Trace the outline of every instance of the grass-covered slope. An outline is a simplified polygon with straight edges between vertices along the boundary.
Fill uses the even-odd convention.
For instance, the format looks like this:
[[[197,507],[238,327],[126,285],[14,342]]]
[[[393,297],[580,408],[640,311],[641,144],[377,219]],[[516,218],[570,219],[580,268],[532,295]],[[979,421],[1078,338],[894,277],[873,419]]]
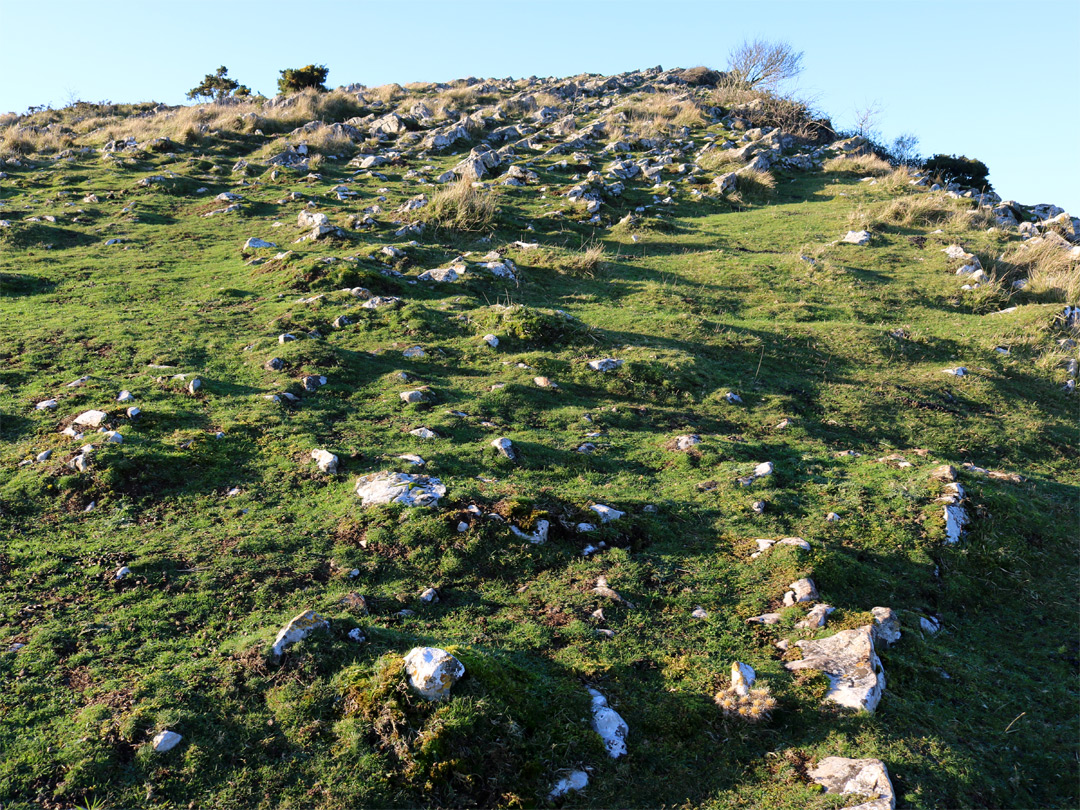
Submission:
[[[75,130],[73,151],[8,160],[0,192],[0,566],[0,806],[277,807],[539,806],[566,770],[587,770],[588,787],[559,800],[572,807],[832,807],[857,801],[821,793],[805,773],[822,756],[876,757],[887,764],[900,808],[1077,806],[1077,409],[1064,364],[1077,352],[1059,318],[1075,265],[1066,264],[1014,291],[1023,238],[974,202],[912,185],[910,176],[794,141],[763,175],[743,171],[733,192],[720,194],[712,179],[749,161],[716,158],[748,141],[710,96],[639,75],[612,84],[507,82],[354,96],[349,111],[357,134],[323,140],[320,158],[294,169],[267,162],[286,146],[265,119],[219,116],[183,143],[172,111]],[[879,650],[886,692],[872,715],[824,703],[825,675],[784,669],[800,652],[774,646],[870,624],[873,606],[896,610],[904,636]],[[435,508],[363,507],[353,490],[358,476],[386,470],[435,475],[448,490]],[[401,658],[422,644],[448,649],[467,669],[448,700],[429,704],[406,685]],[[778,703],[770,718],[754,725],[726,716],[714,702],[736,660],[750,663]],[[611,760],[590,724],[589,686],[600,690],[628,725],[627,756]],[[433,182],[484,140],[513,149],[478,185]],[[946,545],[937,467],[957,468],[969,521],[960,543]],[[782,606],[788,583],[809,576],[833,611],[824,629],[797,629],[807,605]],[[331,622],[273,661],[269,646],[287,620],[311,608]],[[989,281],[967,291],[943,249],[956,244],[980,258]],[[176,140],[104,154],[96,150],[137,124],[142,142],[157,122]],[[78,440],[61,432],[90,408],[105,411],[122,444],[88,428]],[[302,211],[324,213],[339,232],[298,244]],[[469,113],[465,137],[441,150],[421,138]],[[397,106],[411,132],[372,137],[371,121]],[[659,175],[618,180],[605,170],[613,160],[640,161]],[[608,183],[595,215],[567,191]],[[799,536],[812,550],[779,545],[755,558],[757,540]],[[339,456],[337,474],[321,474],[310,456],[319,447]],[[169,728],[184,738],[169,753],[154,752],[150,739]],[[423,271],[465,267],[457,282],[417,280]],[[239,211],[210,215],[223,191],[241,195]],[[512,261],[514,279],[493,274],[489,251]],[[593,504],[624,510],[622,519],[600,525]],[[775,472],[746,486],[738,481],[765,461]],[[551,524],[545,544],[520,537],[542,521]],[[873,237],[863,246],[838,241],[865,226]],[[513,441],[513,461],[490,446],[500,436]],[[587,362],[611,357],[623,364],[598,373]],[[748,624],[747,618],[778,611],[777,625]],[[593,591],[602,576],[623,602]],[[406,405],[399,394],[422,389],[424,402]],[[242,249],[252,236],[278,247]],[[401,300],[372,309],[368,295]],[[390,162],[360,170],[365,154]],[[427,205],[394,213],[422,193]]]

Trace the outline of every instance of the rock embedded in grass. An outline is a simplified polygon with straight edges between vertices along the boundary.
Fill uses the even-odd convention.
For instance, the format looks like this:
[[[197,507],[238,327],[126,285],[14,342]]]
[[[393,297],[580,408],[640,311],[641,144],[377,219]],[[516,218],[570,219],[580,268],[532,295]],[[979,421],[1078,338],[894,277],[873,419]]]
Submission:
[[[815,767],[808,770],[807,774],[812,781],[822,786],[828,794],[867,796],[869,800],[850,807],[849,810],[893,810],[895,806],[895,794],[885,764],[879,759],[854,759],[842,757],[824,757]]]
[[[421,506],[426,507],[437,506],[438,500],[446,494],[446,488],[439,479],[423,475],[388,472],[380,472],[363,476],[357,480],[355,491],[364,506],[397,503],[409,506]]]
[[[574,770],[558,780],[548,795],[549,800],[553,801],[561,798],[571,792],[576,792],[584,790],[588,783],[588,773],[582,770]]]
[[[620,715],[608,705],[607,700],[603,694],[594,688],[589,687],[588,691],[592,699],[592,727],[600,736],[610,757],[614,759],[627,754],[626,738],[629,731],[629,727]]]
[[[182,735],[170,730],[163,730],[154,737],[152,743],[153,750],[158,753],[163,753],[168,751],[175,747],[182,739]]]
[[[328,620],[312,610],[307,610],[293,618],[288,624],[279,631],[272,646],[272,653],[275,660],[280,659],[287,647],[296,642],[304,639],[311,633],[317,630],[328,629],[330,625]]]
[[[324,473],[332,475],[337,473],[339,461],[338,456],[323,449],[315,449],[311,451],[311,457],[316,463],[319,470]]]
[[[613,370],[621,366],[624,362],[623,360],[611,358],[606,358],[597,360],[589,361],[587,365],[591,370],[599,372],[605,372]]]
[[[92,428],[96,428],[100,427],[108,421],[108,413],[98,410],[90,410],[82,413],[75,417],[73,424]]]
[[[802,578],[789,584],[787,593],[786,591],[783,601],[785,606],[790,606],[798,603],[812,601],[818,599],[818,592],[812,579],[806,578]]]
[[[885,676],[883,668],[874,648],[874,635],[871,625],[841,631],[835,635],[821,640],[803,640],[795,643],[803,650],[804,659],[785,663],[785,667],[790,671],[813,669],[821,671],[829,678],[830,686],[824,699],[855,709],[873,712],[880,701],[885,685]]]
[[[862,230],[858,231],[849,231],[841,240],[840,242],[862,246],[867,244],[871,241],[872,235],[867,230]]]
[[[880,641],[886,645],[890,645],[898,641],[901,637],[901,624],[899,618],[891,608],[883,607],[872,607],[871,612],[874,619],[873,630],[875,640]]]
[[[593,511],[600,517],[602,523],[607,523],[623,518],[626,513],[603,504],[594,504],[589,508]]]
[[[459,660],[445,650],[432,647],[418,647],[411,650],[405,657],[405,669],[409,684],[426,699],[430,701],[437,701],[447,698],[452,687],[465,673],[465,667]]]
[[[510,439],[503,437],[492,440],[490,444],[499,454],[508,459],[512,460],[516,458],[516,452]]]

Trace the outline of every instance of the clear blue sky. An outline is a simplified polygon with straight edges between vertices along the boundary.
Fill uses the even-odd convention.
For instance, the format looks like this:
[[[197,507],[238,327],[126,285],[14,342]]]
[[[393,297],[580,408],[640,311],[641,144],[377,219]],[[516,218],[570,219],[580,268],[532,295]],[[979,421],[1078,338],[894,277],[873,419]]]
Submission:
[[[1080,0],[997,0],[753,2],[712,2],[614,0],[463,2],[321,2],[222,0],[135,0],[113,5],[65,0],[0,0],[0,111],[22,111],[37,103],[61,106],[71,99],[183,103],[186,91],[223,63],[234,78],[263,93],[274,94],[279,69],[317,63],[329,66],[329,84],[436,81],[467,77],[563,76],[586,72],[607,74],[657,65],[723,67],[730,48],[745,38],[783,39],[805,53],[805,68],[796,91],[810,97],[841,127],[851,127],[856,109],[877,101],[882,110],[878,129],[886,140],[908,131],[919,136],[921,153],[955,153],[980,158],[991,168],[991,181],[1001,195],[1024,203],[1053,202],[1080,216],[1080,116],[1075,94],[1080,82]]]

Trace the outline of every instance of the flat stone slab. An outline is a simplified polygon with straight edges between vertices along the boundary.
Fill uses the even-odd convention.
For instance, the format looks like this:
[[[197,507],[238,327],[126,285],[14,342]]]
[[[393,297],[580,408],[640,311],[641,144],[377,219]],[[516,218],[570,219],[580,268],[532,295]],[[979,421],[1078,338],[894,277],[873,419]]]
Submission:
[[[847,810],[895,810],[895,795],[885,764],[877,759],[855,759],[840,757],[828,757],[821,760],[816,767],[809,770],[808,774],[812,780],[825,788],[826,793],[844,795],[860,795],[871,799]]]
[[[355,490],[365,506],[394,503],[399,503],[409,506],[436,506],[439,499],[446,495],[446,488],[439,479],[423,475],[389,472],[380,472],[363,476],[358,479]]]
[[[830,679],[830,688],[825,699],[858,710],[873,712],[880,701],[885,685],[885,676],[883,667],[874,649],[873,630],[871,626],[867,626],[842,631],[831,637],[819,640],[804,640],[796,642],[803,652],[803,659],[786,663],[785,667],[790,671],[805,669],[821,670]]]

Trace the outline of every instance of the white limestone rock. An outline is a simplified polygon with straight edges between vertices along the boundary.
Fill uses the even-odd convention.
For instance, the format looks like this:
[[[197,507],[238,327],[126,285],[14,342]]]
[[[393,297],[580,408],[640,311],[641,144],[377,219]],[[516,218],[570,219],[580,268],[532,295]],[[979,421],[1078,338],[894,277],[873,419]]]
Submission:
[[[785,593],[783,602],[785,606],[790,606],[798,603],[814,601],[820,597],[813,580],[808,578],[802,578],[788,585],[788,591]]]
[[[890,646],[902,637],[900,619],[890,607],[875,607],[871,610],[874,620],[873,628],[875,640]]]
[[[605,697],[597,690],[590,687],[588,691],[592,698],[592,708],[593,716],[592,725],[595,731],[600,735],[611,758],[617,758],[627,753],[626,738],[629,730],[628,726],[621,716],[610,707]]]
[[[963,504],[965,493],[960,483],[954,482],[946,484],[938,502],[944,504],[943,511],[943,518],[945,526],[945,539],[947,544],[954,544],[959,542],[968,521],[968,516]]]
[[[323,449],[315,449],[311,451],[311,457],[316,463],[319,470],[324,473],[332,475],[337,473],[339,460],[336,455]]]
[[[307,610],[293,618],[288,624],[279,631],[272,646],[272,652],[275,660],[279,660],[288,646],[307,637],[312,631],[329,628],[329,621],[312,610]]]
[[[595,504],[589,508],[599,515],[602,523],[608,523],[622,518],[626,513],[603,504]]]
[[[885,674],[881,663],[874,649],[873,630],[870,624],[862,627],[842,631],[831,637],[819,640],[804,640],[796,642],[803,652],[803,659],[786,663],[785,667],[790,671],[805,669],[821,670],[830,679],[830,686],[825,699],[854,709],[873,712],[880,701],[885,685]]]
[[[276,248],[277,244],[255,237],[250,237],[245,243],[243,247],[245,251],[249,250],[267,248]]]
[[[57,406],[59,402],[55,399],[48,399],[37,402],[35,406],[35,410],[54,410]]]
[[[154,737],[152,742],[153,750],[158,753],[163,753],[168,751],[175,747],[182,739],[182,735],[170,730],[164,730]]]
[[[425,698],[431,701],[436,701],[447,697],[451,688],[465,673],[465,666],[452,655],[443,649],[431,647],[418,647],[411,650],[405,657],[405,668],[409,683],[415,689]]]
[[[624,361],[620,359],[608,358],[588,362],[588,367],[592,370],[599,372],[605,372],[616,369],[622,365]]]
[[[439,438],[438,434],[426,427],[421,427],[409,431],[410,434],[419,438],[427,440],[433,440]]]
[[[408,404],[415,404],[425,402],[425,392],[418,390],[411,390],[409,391],[402,392],[398,395],[402,401]]]
[[[816,629],[825,627],[829,615],[836,610],[835,608],[824,603],[819,603],[813,606],[805,618],[796,624],[796,628],[807,629]]]
[[[389,472],[384,471],[363,476],[358,479],[355,490],[364,506],[398,503],[408,506],[437,506],[439,498],[445,496],[447,490],[439,479],[424,475]]]
[[[868,231],[863,230],[859,231],[850,231],[840,240],[844,243],[859,245],[865,245],[869,243],[872,237],[872,236]]]
[[[684,452],[701,443],[701,440],[699,436],[695,434],[689,435],[681,435],[675,438],[675,449]]]
[[[101,427],[109,418],[106,412],[98,410],[90,410],[80,414],[73,419],[73,424],[86,427],[95,428]]]
[[[743,696],[748,695],[756,680],[756,674],[752,667],[744,663],[734,661],[731,667],[731,676],[732,686],[738,695]]]
[[[556,800],[564,796],[572,791],[581,791],[588,785],[588,774],[582,770],[574,770],[556,782],[553,788],[548,795],[550,800]]]
[[[867,801],[849,808],[847,810],[893,810],[895,806],[895,794],[886,767],[883,762],[877,759],[855,759],[840,757],[826,757],[807,773],[815,783],[822,785],[828,794],[857,795],[868,797]]]
[[[482,340],[491,348],[497,348],[499,344],[499,339],[496,335],[492,334],[488,334],[483,336]]]
[[[508,459],[512,460],[516,458],[516,452],[510,439],[503,437],[492,439],[491,446],[497,450],[499,454]]]

